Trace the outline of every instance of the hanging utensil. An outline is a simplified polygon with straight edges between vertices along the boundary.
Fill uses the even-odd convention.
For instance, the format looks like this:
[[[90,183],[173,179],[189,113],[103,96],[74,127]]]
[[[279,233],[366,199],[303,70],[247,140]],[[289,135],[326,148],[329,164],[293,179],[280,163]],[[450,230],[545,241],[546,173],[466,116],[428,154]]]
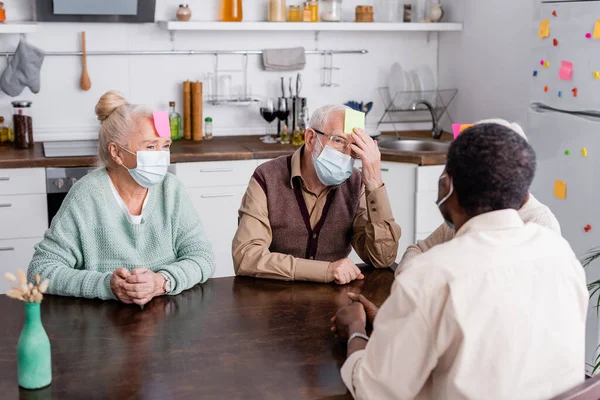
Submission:
[[[90,90],[91,86],[91,81],[87,70],[86,47],[86,43],[85,32],[81,32],[82,59],[82,72],[80,84],[82,90],[86,91]]]
[[[296,97],[300,97],[300,92],[302,87],[301,74],[299,73],[297,74],[296,83]]]
[[[285,77],[281,77],[281,93],[282,91],[281,97],[283,98],[287,97],[285,95],[284,78]]]
[[[293,98],[294,97],[292,83],[292,77],[289,77],[289,86],[290,98]]]

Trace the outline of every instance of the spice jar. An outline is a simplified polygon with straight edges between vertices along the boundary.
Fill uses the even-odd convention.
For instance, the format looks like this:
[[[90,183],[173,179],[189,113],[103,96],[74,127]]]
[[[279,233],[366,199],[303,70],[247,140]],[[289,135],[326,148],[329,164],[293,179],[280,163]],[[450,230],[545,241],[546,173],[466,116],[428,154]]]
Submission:
[[[357,5],[356,10],[355,22],[374,22],[373,15],[373,7],[371,6],[358,6]]]
[[[337,22],[341,21],[342,15],[342,0],[321,0],[321,20],[327,22]]]
[[[204,135],[204,139],[207,140],[211,140],[213,137],[213,121],[211,117],[207,117],[205,118]]]
[[[0,146],[9,146],[13,144],[13,138],[11,129],[5,124],[4,117],[0,116]]]
[[[273,22],[286,22],[286,0],[269,0],[268,13],[268,21]]]
[[[177,19],[180,21],[189,21],[191,18],[192,14],[191,10],[188,5],[189,4],[180,4],[176,14]]]
[[[293,6],[289,6],[288,13],[288,21],[291,22],[301,22],[302,20],[302,11],[301,7],[296,5],[291,5]]]
[[[33,147],[34,143],[33,139],[32,116],[31,101],[12,101],[13,111],[14,141],[16,149],[25,149]]]
[[[6,19],[5,7],[3,2],[0,2],[0,22],[4,22]]]

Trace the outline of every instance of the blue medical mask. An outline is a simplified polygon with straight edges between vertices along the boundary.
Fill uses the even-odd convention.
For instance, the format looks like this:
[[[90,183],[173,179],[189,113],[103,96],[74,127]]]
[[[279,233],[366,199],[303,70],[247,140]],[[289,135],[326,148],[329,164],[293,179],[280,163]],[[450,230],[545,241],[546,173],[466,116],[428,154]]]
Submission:
[[[163,181],[166,175],[170,161],[170,151],[138,151],[134,153],[120,146],[124,150],[133,155],[136,155],[137,163],[137,167],[133,169],[128,169],[125,165],[121,164],[124,168],[126,168],[134,180],[142,187],[149,188]]]
[[[342,153],[328,146],[323,146],[318,137],[317,140],[323,149],[317,158],[312,154],[313,163],[319,180],[326,186],[338,185],[346,181],[351,176],[354,163],[354,159],[348,155]]]
[[[450,189],[448,193],[448,194],[438,201],[436,201],[436,205],[437,205],[441,212],[445,222],[449,228],[453,231],[455,231],[455,226],[453,222],[451,220],[447,219],[443,212],[441,210],[441,205],[443,204],[449,199],[453,192],[453,182],[451,177],[449,177],[450,181]],[[440,179],[445,176],[447,176],[445,173]]]

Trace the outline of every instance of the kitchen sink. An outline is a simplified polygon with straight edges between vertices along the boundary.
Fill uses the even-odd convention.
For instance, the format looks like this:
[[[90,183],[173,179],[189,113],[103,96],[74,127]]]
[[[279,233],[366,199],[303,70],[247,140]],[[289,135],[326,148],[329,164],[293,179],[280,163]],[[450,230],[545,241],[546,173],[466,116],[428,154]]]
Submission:
[[[389,139],[385,138],[378,141],[378,146],[382,149],[406,152],[422,152],[445,153],[447,152],[451,142],[444,141],[432,140],[399,139],[394,137]]]

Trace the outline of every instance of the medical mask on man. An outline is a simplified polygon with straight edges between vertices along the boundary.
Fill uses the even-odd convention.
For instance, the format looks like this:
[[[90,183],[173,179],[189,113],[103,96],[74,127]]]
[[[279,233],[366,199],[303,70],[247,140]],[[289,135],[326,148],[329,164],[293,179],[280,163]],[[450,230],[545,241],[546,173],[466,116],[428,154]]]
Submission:
[[[166,175],[170,161],[170,151],[138,151],[135,153],[120,146],[124,150],[129,153],[136,156],[137,162],[137,167],[132,169],[127,168],[125,165],[121,164],[124,168],[126,168],[134,180],[142,187],[148,188],[157,184],[163,181]]]
[[[313,162],[319,180],[326,186],[338,185],[346,181],[351,176],[354,164],[354,159],[348,155],[342,153],[329,146],[323,146],[317,134],[316,138],[322,150],[317,158],[313,152],[312,156]]]
[[[437,205],[443,217],[445,222],[449,228],[453,231],[455,231],[455,226],[453,222],[445,216],[441,209],[441,206],[449,199],[453,192],[453,183],[452,178],[445,174],[444,174],[440,177],[440,181],[444,176],[449,178],[450,180],[450,188],[448,194],[438,201],[436,201],[436,205]]]

